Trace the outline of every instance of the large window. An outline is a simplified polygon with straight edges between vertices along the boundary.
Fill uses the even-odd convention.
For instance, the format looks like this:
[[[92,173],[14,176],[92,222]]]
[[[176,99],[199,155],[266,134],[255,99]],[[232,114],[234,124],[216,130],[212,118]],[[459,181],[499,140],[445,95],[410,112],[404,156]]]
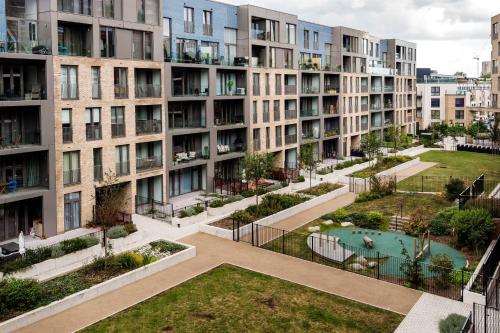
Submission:
[[[169,174],[169,193],[171,197],[180,195],[196,191],[203,190],[203,186],[204,170],[202,166],[195,166],[197,167],[185,168],[179,170],[171,171]]]
[[[194,9],[189,7],[184,7],[184,32],[189,33],[194,33]]]
[[[71,185],[75,184],[80,183],[80,151],[73,151],[69,152],[63,152],[63,182],[65,186]]]
[[[101,97],[100,73],[100,67],[96,66],[92,66],[94,67],[91,67],[91,72],[92,98],[95,99],[100,99]]]
[[[431,101],[431,107],[440,107],[440,99],[438,98],[432,98]]]
[[[225,28],[224,33],[225,55],[226,62],[230,65],[234,64],[234,59],[236,56],[236,52],[237,44],[236,46],[237,36],[237,30],[235,29]]]
[[[202,60],[203,60],[207,63],[211,63],[215,60],[218,60],[219,56],[219,50],[218,52],[219,44],[216,42],[201,41],[201,48],[200,50],[202,54]]]
[[[58,21],[58,54],[62,56],[83,56],[90,57],[91,55],[92,27],[89,25],[69,23],[71,22]]]
[[[85,111],[86,134],[87,141],[99,140],[102,138],[101,123],[101,108],[86,108]]]
[[[101,27],[100,30],[100,49],[101,57],[110,58],[115,56],[115,48],[114,35],[115,33],[114,28],[110,27]]]
[[[253,95],[256,96],[260,96],[260,74],[258,73],[253,73]]]
[[[58,11],[61,11],[75,14],[86,15],[91,15],[92,0],[58,0]],[[22,2],[24,6],[24,1],[22,1]],[[11,1],[14,2],[19,2],[17,1]]]
[[[314,32],[313,35],[313,48],[316,50],[320,49],[319,48],[319,32]]]
[[[133,59],[142,60],[152,60],[152,37],[150,32],[137,31],[133,31],[132,38],[132,51]]]
[[[178,38],[177,40],[176,38],[176,47],[177,59],[182,62],[194,62],[197,52],[197,40],[183,39]]]
[[[116,163],[115,172],[117,176],[121,176],[128,175],[130,172],[129,159],[129,145],[121,145],[115,147],[115,161]]]
[[[77,66],[73,66],[61,65],[61,99],[78,99],[78,73]]]
[[[165,60],[170,60],[172,57],[172,53],[171,26],[171,19],[169,18],[163,18],[163,40],[164,56]]]
[[[431,96],[439,96],[440,94],[440,87],[431,87]]]
[[[136,0],[137,19],[137,22],[141,23],[145,23],[146,11],[146,7],[145,0]]]
[[[308,30],[304,30],[303,40],[304,44],[304,49],[309,49],[309,32]]]
[[[76,192],[72,193],[64,194],[64,222],[65,232],[70,230],[79,228],[81,225],[80,221],[81,217],[80,209],[81,207],[80,196],[80,192]]]
[[[296,25],[287,23],[286,26],[286,31],[287,43],[292,45],[296,44]]]
[[[115,138],[120,137],[124,137],[125,135],[125,108],[123,107],[111,107],[111,127],[112,137]]]
[[[455,107],[464,107],[465,105],[465,99],[463,98],[456,98],[455,101]]]
[[[332,44],[326,43],[324,44],[325,50],[325,66],[331,66],[331,56]]]
[[[463,120],[464,118],[464,110],[456,110],[455,113],[455,119],[459,120]]]
[[[119,19],[121,18],[121,12],[122,0],[102,0],[102,16],[106,18],[110,18]]]
[[[127,77],[128,73],[127,68],[117,67],[118,68],[114,68],[114,84],[115,98],[127,98],[128,96],[128,79]]]
[[[93,151],[94,174],[94,181],[98,181],[103,179],[103,175],[102,156],[102,148],[94,148]]]
[[[70,109],[62,109],[61,115],[62,131],[62,139],[63,143],[70,143],[73,141],[72,136],[72,110]]]
[[[210,11],[203,11],[203,34],[208,36],[212,36],[213,30],[212,16],[212,12]]]
[[[266,22],[267,38],[268,36],[267,40],[272,41],[278,42],[279,40],[279,22],[277,21],[271,20],[267,20]]]

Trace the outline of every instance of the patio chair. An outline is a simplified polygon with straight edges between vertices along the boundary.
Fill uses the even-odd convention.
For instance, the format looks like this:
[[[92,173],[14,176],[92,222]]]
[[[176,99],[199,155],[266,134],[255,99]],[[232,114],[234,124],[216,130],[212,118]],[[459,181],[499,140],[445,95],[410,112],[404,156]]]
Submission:
[[[9,193],[13,193],[17,191],[17,180],[13,179],[12,179],[7,182],[7,187],[6,185],[7,190]]]

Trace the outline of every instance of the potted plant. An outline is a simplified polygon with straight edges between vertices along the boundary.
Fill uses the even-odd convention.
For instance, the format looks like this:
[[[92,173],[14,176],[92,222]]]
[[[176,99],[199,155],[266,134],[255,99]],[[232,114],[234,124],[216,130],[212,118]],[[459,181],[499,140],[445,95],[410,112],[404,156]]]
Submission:
[[[228,96],[229,94],[230,96],[233,95],[232,89],[234,84],[234,81],[233,80],[229,80],[227,83]]]

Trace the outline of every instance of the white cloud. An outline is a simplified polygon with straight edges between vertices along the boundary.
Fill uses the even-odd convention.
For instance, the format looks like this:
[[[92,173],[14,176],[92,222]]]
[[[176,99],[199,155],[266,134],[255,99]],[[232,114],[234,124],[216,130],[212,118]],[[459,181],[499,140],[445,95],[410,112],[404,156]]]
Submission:
[[[490,54],[489,38],[490,34],[490,18],[500,12],[499,0],[310,0],[306,1],[300,0],[254,0],[250,2],[246,0],[224,0],[233,4],[251,4],[299,15],[300,19],[316,22],[332,26],[342,25],[369,32],[376,36],[384,38],[396,38],[418,42],[418,52],[417,65],[421,67],[431,67],[442,72],[449,72],[457,70],[462,70],[474,76],[476,70],[475,62],[472,58],[475,54],[479,54],[482,60],[489,60]]]

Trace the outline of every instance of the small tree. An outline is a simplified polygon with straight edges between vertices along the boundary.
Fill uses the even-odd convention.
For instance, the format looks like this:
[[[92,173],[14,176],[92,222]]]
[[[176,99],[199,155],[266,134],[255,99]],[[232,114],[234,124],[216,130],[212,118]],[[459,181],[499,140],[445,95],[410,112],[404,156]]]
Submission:
[[[309,172],[310,185],[310,189],[312,186],[312,173],[317,167],[319,163],[319,161],[315,159],[314,154],[314,149],[312,144],[301,145],[299,156],[299,161],[302,167]]]
[[[446,254],[442,253],[438,253],[432,257],[431,262],[431,266],[429,267],[430,271],[437,274],[436,281],[437,286],[442,289],[448,288],[452,284],[453,274],[452,276],[454,266],[453,262],[450,257]]]
[[[402,271],[405,276],[407,281],[411,288],[418,289],[424,285],[424,280],[422,270],[421,259],[422,261],[422,256],[415,258],[411,258],[402,240],[400,240],[401,246],[402,244],[402,249],[401,253],[404,258],[400,265],[400,271]]]
[[[491,235],[495,228],[495,224],[492,219],[490,213],[484,209],[472,209],[468,210],[460,210],[455,213],[451,219],[450,223],[456,235],[457,246],[462,247],[467,247],[476,251],[477,253],[488,245]]]
[[[246,154],[246,155],[243,161],[244,176],[243,178],[247,181],[254,181],[255,183],[256,204],[258,209],[259,179],[269,177],[273,168],[274,162],[274,155],[267,153],[261,154],[255,153],[257,154]]]
[[[446,196],[448,200],[452,201],[458,198],[459,198],[460,194],[465,190],[465,186],[464,182],[460,179],[456,178],[452,178],[445,186],[446,192]]]
[[[386,137],[387,141],[391,143],[394,150],[396,151],[401,145],[401,129],[400,127],[396,125],[392,125],[388,130]]]
[[[115,225],[116,223],[116,218],[119,212],[127,205],[128,201],[123,185],[119,183],[117,176],[110,170],[110,171],[105,172],[101,185],[97,190],[97,195],[95,198],[96,202],[95,207],[95,218],[94,223],[102,228],[107,229]]]
[[[381,141],[379,135],[374,131],[370,131],[370,132],[362,136],[361,143],[361,150],[367,155],[370,160],[380,152],[381,145]]]
[[[493,144],[497,144],[500,143],[500,115],[498,114],[496,114],[494,118],[493,124],[492,122],[489,127],[490,137]]]

